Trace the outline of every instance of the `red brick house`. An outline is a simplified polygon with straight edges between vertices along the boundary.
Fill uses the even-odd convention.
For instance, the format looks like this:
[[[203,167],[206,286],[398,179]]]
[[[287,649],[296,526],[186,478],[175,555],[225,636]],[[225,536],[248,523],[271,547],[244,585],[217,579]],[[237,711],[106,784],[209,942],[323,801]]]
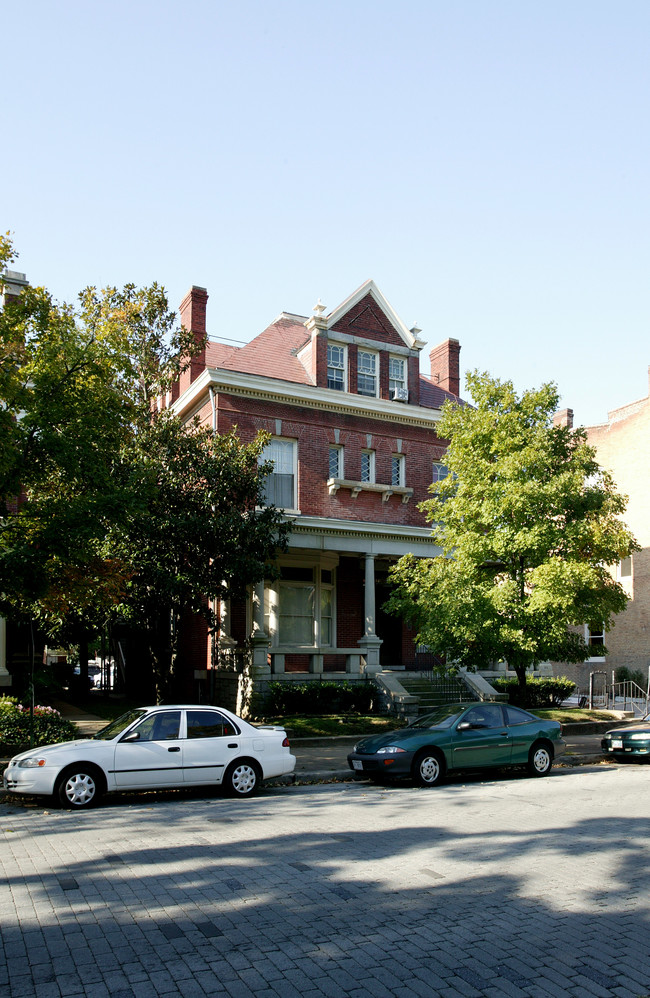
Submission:
[[[388,664],[415,668],[420,661],[410,629],[383,612],[389,566],[406,552],[429,557],[438,553],[418,504],[425,499],[432,480],[444,472],[445,441],[437,438],[436,427],[444,400],[459,398],[459,342],[449,339],[430,353],[431,375],[420,373],[421,330],[407,328],[372,281],[368,281],[328,315],[319,301],[310,317],[283,312],[250,343],[239,347],[210,340],[166,400],[185,417],[197,415],[218,433],[236,428],[242,438],[250,441],[261,428],[272,435],[265,456],[275,463],[267,488],[269,500],[284,508],[293,525],[289,550],[280,559],[280,578],[253,591],[247,604],[223,608],[220,648],[252,645],[256,676],[371,673]],[[181,305],[181,322],[201,337],[206,331],[207,290],[193,286]],[[192,641],[191,656],[200,676],[213,656],[206,634]]]

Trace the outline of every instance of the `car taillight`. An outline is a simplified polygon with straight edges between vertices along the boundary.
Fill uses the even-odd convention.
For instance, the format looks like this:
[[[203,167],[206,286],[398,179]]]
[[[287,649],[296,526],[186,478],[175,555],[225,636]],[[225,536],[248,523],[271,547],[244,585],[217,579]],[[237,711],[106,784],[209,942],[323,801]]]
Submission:
[[[283,739],[282,746],[285,747],[290,747],[290,743],[289,738],[285,736],[284,741]]]

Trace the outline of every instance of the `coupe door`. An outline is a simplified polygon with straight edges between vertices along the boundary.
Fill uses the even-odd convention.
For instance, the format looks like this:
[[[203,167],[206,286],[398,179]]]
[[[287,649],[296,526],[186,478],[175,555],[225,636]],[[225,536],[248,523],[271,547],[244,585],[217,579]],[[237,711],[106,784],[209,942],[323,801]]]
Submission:
[[[454,732],[452,746],[453,764],[454,768],[463,768],[506,765],[511,762],[512,752],[512,742],[505,724],[501,705],[487,703],[474,706],[462,716],[459,723],[468,722],[472,727],[460,731],[456,728]]]
[[[221,783],[227,766],[239,753],[241,738],[232,721],[218,710],[206,708],[187,709],[187,736],[183,743],[183,755],[184,779],[186,783],[197,784],[207,783],[216,784]]]
[[[126,740],[118,742],[115,749],[114,765],[115,786],[122,788],[154,788],[181,784],[183,780],[182,761],[182,744],[180,737],[181,710],[155,712],[147,715],[136,727],[128,732]]]

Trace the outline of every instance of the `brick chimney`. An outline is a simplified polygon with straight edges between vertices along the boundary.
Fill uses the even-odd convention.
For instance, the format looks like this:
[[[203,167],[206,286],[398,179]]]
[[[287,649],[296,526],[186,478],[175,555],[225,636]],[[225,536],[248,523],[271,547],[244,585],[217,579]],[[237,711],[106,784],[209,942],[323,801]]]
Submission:
[[[431,376],[434,382],[441,388],[457,396],[459,395],[460,387],[459,359],[460,349],[459,341],[455,339],[448,339],[430,351]]]
[[[553,416],[553,425],[565,427],[569,429],[573,429],[574,419],[574,411],[569,408],[557,411]]]
[[[0,306],[2,306],[9,300],[17,300],[24,288],[29,286],[29,282],[27,281],[26,274],[17,271],[7,270],[0,277]]]
[[[206,315],[208,295],[207,289],[193,285],[180,305],[180,316],[182,326],[194,333],[196,342],[204,342],[206,334]],[[205,346],[192,358],[189,368],[181,374],[179,390],[181,395],[202,372],[206,367]]]

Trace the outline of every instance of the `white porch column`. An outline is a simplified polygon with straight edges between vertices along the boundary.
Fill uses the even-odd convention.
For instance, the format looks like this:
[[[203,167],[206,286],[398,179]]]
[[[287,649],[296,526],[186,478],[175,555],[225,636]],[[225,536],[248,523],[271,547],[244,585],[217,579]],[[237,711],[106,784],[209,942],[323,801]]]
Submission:
[[[379,652],[382,640],[377,637],[375,630],[375,558],[374,554],[365,554],[365,585],[364,606],[365,632],[363,638],[358,641],[365,660],[365,673],[374,673],[380,671]]]
[[[265,631],[264,618],[264,582],[260,581],[255,585],[252,598],[253,622],[252,642],[253,648],[253,666],[257,674],[270,671],[270,666],[268,660],[269,638]]]
[[[11,686],[12,680],[11,675],[8,671],[6,663],[6,619],[0,616],[0,688]]]

